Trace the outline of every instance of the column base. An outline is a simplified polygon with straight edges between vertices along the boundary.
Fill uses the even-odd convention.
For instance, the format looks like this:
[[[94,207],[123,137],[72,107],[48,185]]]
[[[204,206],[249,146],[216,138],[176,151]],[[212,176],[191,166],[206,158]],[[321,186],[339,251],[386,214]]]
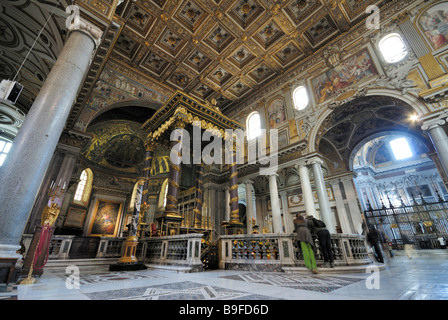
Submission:
[[[138,238],[134,236],[130,236],[126,239],[125,244],[124,255],[119,259],[118,263],[123,264],[136,263],[139,261],[138,260],[135,256],[136,250],[138,243]]]

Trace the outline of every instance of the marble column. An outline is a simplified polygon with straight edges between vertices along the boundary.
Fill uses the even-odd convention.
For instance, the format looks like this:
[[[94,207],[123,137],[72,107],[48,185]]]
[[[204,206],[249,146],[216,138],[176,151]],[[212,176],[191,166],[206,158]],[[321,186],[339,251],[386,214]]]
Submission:
[[[280,204],[279,199],[277,183],[277,174],[275,173],[270,173],[269,176],[269,185],[271,205],[271,209],[273,226],[273,232],[276,233],[284,233],[283,230],[281,218]]]
[[[224,220],[228,222],[230,219],[230,195],[229,188],[227,185],[225,188],[225,215]]]
[[[299,163],[295,165],[296,169],[298,169],[299,174],[301,183],[302,195],[303,201],[305,206],[306,214],[315,216],[317,219],[314,203],[314,199],[313,195],[310,181],[308,168],[305,161],[300,161]]]
[[[252,186],[253,182],[249,180],[246,180],[245,182],[244,180],[246,192],[246,216],[247,234],[251,234],[252,232],[252,225],[251,220],[255,218],[253,201],[253,197]]]
[[[446,120],[442,119],[438,119],[430,121],[424,122],[422,126],[422,130],[427,131],[433,144],[435,148],[446,176],[448,176],[448,137],[443,126],[446,124]]]
[[[362,218],[360,209],[358,203],[358,197],[355,189],[353,183],[353,178],[351,176],[342,178],[341,179],[347,199],[348,205],[349,207],[351,220],[353,224],[354,232],[360,234],[362,233]]]
[[[86,72],[90,64],[91,58],[101,34],[97,29],[82,21],[79,29],[72,30],[57,60],[45,81],[15,139],[13,145],[0,173],[2,181],[0,185],[0,221],[0,258],[11,257],[19,257],[15,252],[20,248],[19,242],[26,222],[62,132]]]
[[[287,192],[285,191],[284,191],[280,193],[280,197],[282,205],[283,211],[283,220],[285,228],[285,232],[288,233],[293,233],[294,229],[293,216],[289,213],[288,208]]]
[[[339,183],[340,183],[339,179],[329,181],[332,188],[335,199],[339,220],[341,225],[340,226],[343,234],[344,233],[353,233],[353,229],[347,212],[345,208],[345,204],[342,196],[342,192]]]
[[[330,207],[327,190],[324,179],[322,168],[323,161],[319,159],[311,159],[310,162],[312,165],[312,170],[313,168],[315,186],[317,194],[320,211],[320,215],[330,233],[336,233],[333,214]]]

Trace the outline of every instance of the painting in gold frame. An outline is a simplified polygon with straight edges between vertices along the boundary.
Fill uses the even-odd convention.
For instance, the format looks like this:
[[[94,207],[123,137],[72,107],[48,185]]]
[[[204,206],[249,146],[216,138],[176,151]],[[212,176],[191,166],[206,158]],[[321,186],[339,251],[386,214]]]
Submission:
[[[119,201],[107,200],[101,199],[97,199],[91,220],[88,234],[91,236],[103,236],[116,237],[121,218],[123,204]]]
[[[82,209],[74,207],[70,207],[65,220],[64,225],[66,227],[72,227],[81,228],[83,227],[86,211],[85,209]]]

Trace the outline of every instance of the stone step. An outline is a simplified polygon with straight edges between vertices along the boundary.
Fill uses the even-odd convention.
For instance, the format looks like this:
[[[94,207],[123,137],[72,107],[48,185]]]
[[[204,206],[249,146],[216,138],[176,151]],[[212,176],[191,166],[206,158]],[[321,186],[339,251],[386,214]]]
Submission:
[[[385,269],[385,264],[376,263],[374,264],[363,265],[349,266],[336,266],[333,268],[326,268],[318,267],[319,274],[338,274],[359,273],[367,273],[368,270],[375,266],[381,271]],[[298,267],[284,267],[282,268],[285,273],[304,273],[308,274],[312,272],[306,267],[302,267],[296,266]]]
[[[178,273],[191,273],[192,269],[191,267],[183,266],[165,265],[145,264],[148,269],[155,269],[159,270],[170,271]]]
[[[92,266],[109,265],[114,264],[118,262],[118,258],[98,258],[96,259],[62,259],[48,260],[47,264],[46,264],[45,268],[59,268],[66,267],[70,265],[81,266]]]

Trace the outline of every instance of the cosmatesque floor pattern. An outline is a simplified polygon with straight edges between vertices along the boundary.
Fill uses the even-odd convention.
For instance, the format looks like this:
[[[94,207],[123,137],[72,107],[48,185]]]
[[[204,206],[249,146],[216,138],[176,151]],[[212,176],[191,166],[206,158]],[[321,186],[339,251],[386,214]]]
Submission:
[[[328,276],[322,275],[316,276],[312,276],[301,274],[264,273],[258,273],[252,272],[250,273],[233,275],[229,276],[224,276],[223,278],[242,281],[283,287],[321,292],[329,292],[362,280],[359,278],[345,278],[333,276]]]
[[[395,257],[386,260],[384,269],[375,273],[370,271],[346,274],[328,273],[322,268],[317,276],[309,272],[301,273],[264,272],[220,270],[192,273],[179,273],[174,271],[149,268],[145,270],[125,272],[109,272],[107,266],[79,267],[79,286],[72,287],[73,274],[69,273],[63,268],[47,268],[35,285],[17,285],[13,291],[2,293],[0,299],[35,300],[241,300],[417,300],[448,300],[448,250],[417,252],[410,258],[404,254],[397,253]]]

